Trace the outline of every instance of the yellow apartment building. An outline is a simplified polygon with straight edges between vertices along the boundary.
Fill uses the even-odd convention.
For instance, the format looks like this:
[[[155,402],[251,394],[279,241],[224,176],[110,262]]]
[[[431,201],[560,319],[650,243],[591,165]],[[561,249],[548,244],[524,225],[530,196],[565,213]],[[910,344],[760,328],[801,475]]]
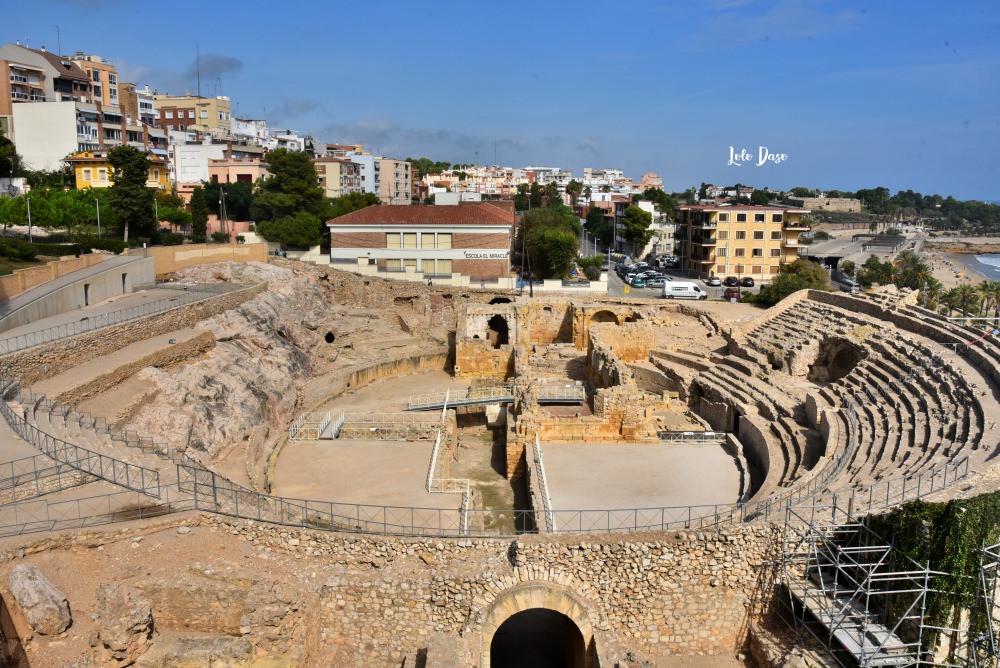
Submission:
[[[758,281],[767,282],[778,273],[781,265],[793,262],[798,258],[800,232],[809,230],[800,217],[811,212],[807,209],[769,206],[730,206],[692,205],[677,207],[676,253],[686,274],[698,278],[735,276],[740,277],[749,276]]]
[[[74,167],[76,188],[80,190],[97,187],[104,188],[110,187],[113,183],[112,170],[107,158],[107,151],[85,151],[65,159]],[[149,154],[150,164],[149,173],[146,186],[160,190],[168,190],[170,187],[168,163],[166,159],[154,154]]]

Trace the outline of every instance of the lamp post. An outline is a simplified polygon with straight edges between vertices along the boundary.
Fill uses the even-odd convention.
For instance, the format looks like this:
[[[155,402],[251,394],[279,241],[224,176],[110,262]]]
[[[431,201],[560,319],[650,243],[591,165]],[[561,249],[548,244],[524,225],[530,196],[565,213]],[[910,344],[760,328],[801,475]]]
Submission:
[[[96,212],[97,216],[97,221],[98,237],[100,240],[101,236],[100,210],[99,199],[95,197]]]

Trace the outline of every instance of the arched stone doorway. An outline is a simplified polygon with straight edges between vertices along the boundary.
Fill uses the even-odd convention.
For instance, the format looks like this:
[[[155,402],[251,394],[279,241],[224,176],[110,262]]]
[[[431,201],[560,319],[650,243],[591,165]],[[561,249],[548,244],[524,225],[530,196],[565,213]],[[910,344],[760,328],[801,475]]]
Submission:
[[[488,303],[492,305],[499,304],[504,304],[511,303],[511,299],[504,297],[493,297]]]
[[[487,332],[489,340],[494,348],[498,348],[509,343],[509,326],[505,317],[499,314],[491,317],[487,323]]]
[[[481,668],[503,668],[513,666],[551,666],[561,668],[600,668],[590,608],[569,588],[550,582],[532,581],[522,583],[500,594],[493,603],[482,622],[482,645]]]
[[[593,314],[590,319],[591,324],[600,323],[612,323],[619,324],[618,317],[611,311],[602,310]]]
[[[584,668],[586,650],[582,634],[574,622],[564,614],[542,608],[535,608],[516,613],[503,622],[494,635],[490,647],[490,668]]]

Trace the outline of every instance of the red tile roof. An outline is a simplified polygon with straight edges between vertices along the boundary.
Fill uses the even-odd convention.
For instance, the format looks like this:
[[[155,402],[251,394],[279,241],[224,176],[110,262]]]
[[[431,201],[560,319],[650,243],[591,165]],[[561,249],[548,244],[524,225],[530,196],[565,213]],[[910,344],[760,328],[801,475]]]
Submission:
[[[453,205],[373,205],[327,221],[328,225],[354,224],[367,225],[513,225],[516,219],[514,214],[488,203]]]

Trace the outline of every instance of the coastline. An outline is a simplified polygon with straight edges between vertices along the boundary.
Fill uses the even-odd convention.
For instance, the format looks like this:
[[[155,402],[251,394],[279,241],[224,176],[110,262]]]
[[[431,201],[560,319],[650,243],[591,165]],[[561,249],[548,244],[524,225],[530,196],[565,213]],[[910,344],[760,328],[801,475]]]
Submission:
[[[924,253],[925,258],[931,265],[934,277],[947,289],[963,284],[976,285],[987,280],[994,280],[982,268],[981,264],[976,260],[976,255],[985,254],[981,252],[967,253],[933,252],[935,253]]]

